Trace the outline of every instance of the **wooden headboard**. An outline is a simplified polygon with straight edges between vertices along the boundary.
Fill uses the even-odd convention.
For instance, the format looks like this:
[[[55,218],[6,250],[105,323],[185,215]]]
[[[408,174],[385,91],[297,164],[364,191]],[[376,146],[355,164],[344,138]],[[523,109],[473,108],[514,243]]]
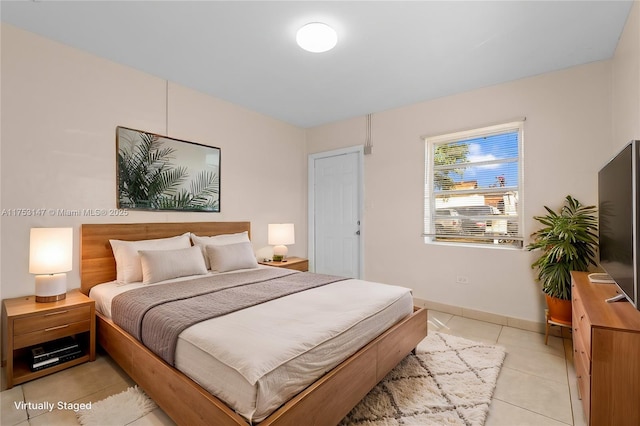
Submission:
[[[116,268],[115,261],[109,240],[112,239],[132,241],[172,237],[187,232],[191,232],[203,236],[210,236],[248,231],[250,234],[250,222],[186,222],[182,223],[138,223],[116,224],[81,224],[81,263],[80,267],[81,279],[81,290],[84,294],[88,294],[90,289],[95,285],[116,279]]]

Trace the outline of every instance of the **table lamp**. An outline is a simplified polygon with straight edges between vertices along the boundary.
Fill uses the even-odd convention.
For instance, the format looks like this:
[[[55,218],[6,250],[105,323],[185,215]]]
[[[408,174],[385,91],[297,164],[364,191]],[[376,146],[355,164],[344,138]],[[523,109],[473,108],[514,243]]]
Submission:
[[[73,228],[32,228],[30,232],[30,242],[29,273],[36,274],[35,281],[35,288],[36,302],[53,302],[66,298],[66,272],[72,269]]]
[[[268,245],[274,245],[273,261],[285,261],[288,250],[286,245],[295,243],[294,228],[294,224],[290,223],[286,224],[268,224]]]

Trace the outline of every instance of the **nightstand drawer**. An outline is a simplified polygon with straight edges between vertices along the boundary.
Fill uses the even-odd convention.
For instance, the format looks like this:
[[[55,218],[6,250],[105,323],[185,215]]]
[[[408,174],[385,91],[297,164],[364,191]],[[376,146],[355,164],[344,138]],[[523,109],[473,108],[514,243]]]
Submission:
[[[282,268],[304,272],[307,272],[309,269],[309,263],[308,259],[301,258],[297,257],[289,257],[283,261],[260,261],[257,263],[264,265]]]
[[[309,261],[305,260],[304,261],[296,262],[297,263],[292,263],[288,266],[283,266],[288,269],[295,270],[303,272],[307,272],[308,270],[308,262]]]
[[[67,336],[91,330],[91,320],[87,318],[86,320],[77,322],[63,324],[55,326],[51,325],[43,329],[24,334],[14,336],[14,349],[17,349],[45,342]]]
[[[91,306],[84,306],[45,312],[38,314],[16,319],[14,322],[14,335],[16,336],[52,328],[78,322],[89,319],[91,315]]]

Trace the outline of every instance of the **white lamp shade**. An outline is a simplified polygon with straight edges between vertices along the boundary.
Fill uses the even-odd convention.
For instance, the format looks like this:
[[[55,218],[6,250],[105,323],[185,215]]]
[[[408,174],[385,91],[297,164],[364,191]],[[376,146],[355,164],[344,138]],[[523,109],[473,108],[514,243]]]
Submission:
[[[72,270],[73,242],[73,228],[32,228],[30,234],[30,243],[29,272],[33,274],[55,274],[65,272]]]
[[[287,245],[295,243],[294,224],[290,223],[286,224],[268,224],[268,244],[273,245]]]

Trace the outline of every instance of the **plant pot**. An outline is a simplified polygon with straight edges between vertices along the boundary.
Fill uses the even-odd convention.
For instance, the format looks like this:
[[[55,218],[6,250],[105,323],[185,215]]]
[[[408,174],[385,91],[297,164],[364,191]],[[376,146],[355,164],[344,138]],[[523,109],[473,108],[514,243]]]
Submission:
[[[568,325],[571,325],[572,321],[572,307],[571,300],[565,300],[556,298],[545,294],[546,301],[549,312],[549,319],[555,322]]]

